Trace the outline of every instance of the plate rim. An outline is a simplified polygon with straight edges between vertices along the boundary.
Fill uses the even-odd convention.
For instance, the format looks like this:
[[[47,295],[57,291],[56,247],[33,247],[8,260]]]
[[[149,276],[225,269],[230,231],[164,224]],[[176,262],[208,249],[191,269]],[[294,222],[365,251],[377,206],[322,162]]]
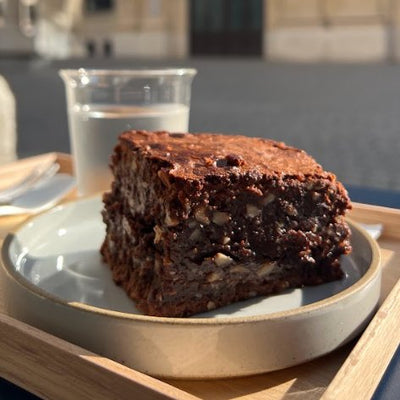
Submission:
[[[43,299],[59,305],[79,311],[119,320],[154,323],[158,324],[200,326],[239,325],[245,323],[253,323],[286,319],[326,310],[360,291],[381,274],[381,257],[379,245],[366,231],[366,230],[351,218],[345,217],[352,231],[354,228],[368,243],[371,253],[371,261],[367,271],[362,277],[349,287],[327,298],[302,306],[287,310],[250,316],[207,318],[203,317],[195,318],[160,317],[129,313],[102,308],[79,302],[69,302],[40,288],[27,280],[16,271],[10,258],[8,249],[17,232],[36,220],[53,213],[57,213],[81,203],[99,201],[100,197],[96,195],[67,202],[26,220],[12,231],[8,233],[3,242],[1,250],[1,265],[7,274],[24,289]]]

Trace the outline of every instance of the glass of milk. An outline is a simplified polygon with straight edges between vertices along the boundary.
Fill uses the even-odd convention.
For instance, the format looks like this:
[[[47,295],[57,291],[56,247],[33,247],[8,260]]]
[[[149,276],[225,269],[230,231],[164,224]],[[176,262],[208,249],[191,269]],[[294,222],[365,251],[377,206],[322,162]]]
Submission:
[[[191,83],[197,72],[195,69],[180,68],[176,69],[144,70],[94,70],[90,69],[60,70],[59,73],[66,87],[67,109],[71,146],[79,195],[86,195],[106,191],[110,188],[112,176],[108,165],[111,153],[117,142],[117,137],[125,130],[164,130],[172,132],[188,132],[191,89]]]

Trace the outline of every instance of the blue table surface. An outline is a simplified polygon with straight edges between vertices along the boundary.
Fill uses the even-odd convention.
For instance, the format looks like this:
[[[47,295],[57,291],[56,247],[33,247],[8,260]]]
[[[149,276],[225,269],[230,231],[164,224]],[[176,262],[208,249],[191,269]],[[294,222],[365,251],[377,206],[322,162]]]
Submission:
[[[352,186],[347,185],[346,188],[352,201],[394,208],[400,208],[400,192]],[[373,400],[396,400],[400,398],[400,346],[392,359],[384,375],[373,396]],[[40,399],[32,394],[4,379],[0,378],[0,400],[29,400]]]

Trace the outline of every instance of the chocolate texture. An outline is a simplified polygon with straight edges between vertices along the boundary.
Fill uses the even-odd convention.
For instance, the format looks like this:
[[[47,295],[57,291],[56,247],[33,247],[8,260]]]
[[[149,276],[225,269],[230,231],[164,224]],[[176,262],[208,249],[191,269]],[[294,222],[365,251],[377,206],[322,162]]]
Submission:
[[[183,317],[206,311],[252,297],[280,292],[284,289],[318,284],[341,278],[340,256],[350,252],[350,231],[344,219],[346,211],[351,207],[347,192],[332,173],[327,172],[311,157],[301,150],[267,139],[204,133],[188,134],[160,132],[130,131],[122,134],[112,156],[111,166],[114,177],[111,191],[105,194],[103,217],[106,227],[106,236],[101,250],[104,260],[112,268],[114,281],[123,287],[142,312],[151,315],[173,317]]]

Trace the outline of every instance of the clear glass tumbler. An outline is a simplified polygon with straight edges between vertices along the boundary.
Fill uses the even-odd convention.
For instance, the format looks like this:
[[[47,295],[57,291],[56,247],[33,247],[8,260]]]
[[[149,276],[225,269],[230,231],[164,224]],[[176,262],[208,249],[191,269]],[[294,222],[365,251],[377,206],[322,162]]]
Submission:
[[[60,70],[59,73],[65,84],[70,138],[79,195],[85,195],[108,190],[111,182],[111,173],[109,169],[109,158],[116,143],[118,135],[124,131],[132,129],[155,131],[156,130],[165,130],[173,132],[188,132],[191,91],[191,83],[197,71],[193,69],[181,68],[177,69],[141,70],[92,70],[88,69]]]

